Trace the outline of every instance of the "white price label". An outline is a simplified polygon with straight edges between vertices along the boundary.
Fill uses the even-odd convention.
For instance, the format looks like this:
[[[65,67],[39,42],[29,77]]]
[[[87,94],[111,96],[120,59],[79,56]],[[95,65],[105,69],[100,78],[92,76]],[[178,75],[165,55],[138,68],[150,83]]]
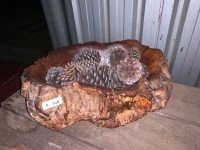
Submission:
[[[42,102],[42,106],[43,110],[47,110],[48,109],[62,104],[63,103],[62,98],[63,97],[56,97],[56,98],[46,101]]]

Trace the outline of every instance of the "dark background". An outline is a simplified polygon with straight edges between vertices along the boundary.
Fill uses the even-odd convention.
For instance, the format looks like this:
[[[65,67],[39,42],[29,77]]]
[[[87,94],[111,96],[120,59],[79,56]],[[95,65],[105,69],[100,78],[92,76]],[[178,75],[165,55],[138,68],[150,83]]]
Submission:
[[[17,63],[19,64],[28,65],[32,64],[36,59],[47,54],[48,52],[53,50],[50,37],[41,4],[39,0],[2,0],[0,7],[0,60]]]

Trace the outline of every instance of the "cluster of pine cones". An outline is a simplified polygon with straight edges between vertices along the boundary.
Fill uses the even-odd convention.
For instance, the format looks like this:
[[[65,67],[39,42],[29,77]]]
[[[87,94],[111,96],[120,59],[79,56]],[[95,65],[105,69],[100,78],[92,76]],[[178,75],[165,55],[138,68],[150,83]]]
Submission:
[[[45,78],[48,84],[64,86],[69,85],[75,81],[82,83],[89,84],[97,86],[101,86],[109,88],[121,88],[132,85],[144,76],[148,76],[148,73],[144,65],[139,62],[141,55],[137,49],[132,48],[127,51],[117,48],[112,49],[114,50],[109,50],[106,54],[106,56],[101,56],[99,52],[95,50],[91,49],[85,50],[80,52],[75,55],[73,61],[66,64],[64,68],[62,67],[53,67],[49,69]],[[100,65],[102,61],[104,61],[104,65]]]

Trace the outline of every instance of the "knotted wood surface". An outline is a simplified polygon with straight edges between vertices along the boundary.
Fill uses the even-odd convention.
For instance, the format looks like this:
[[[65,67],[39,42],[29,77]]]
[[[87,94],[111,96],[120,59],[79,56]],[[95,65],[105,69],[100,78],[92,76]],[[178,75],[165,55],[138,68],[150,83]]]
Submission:
[[[113,128],[136,120],[144,116],[147,112],[151,112],[165,107],[170,96],[172,87],[171,76],[168,67],[161,50],[149,48],[148,46],[141,45],[138,41],[132,40],[127,40],[118,42],[101,44],[102,43],[92,42],[71,46],[61,48],[48,54],[48,56],[40,59],[35,62],[35,64],[25,69],[22,75],[21,80],[22,82],[21,95],[26,98],[26,103],[29,114],[39,123],[49,128],[57,130],[67,127],[81,120],[87,120],[97,125],[97,126]],[[139,61],[147,68],[149,75],[148,77],[143,77],[132,85],[122,89],[114,88],[109,88],[81,83],[75,81],[68,85],[62,86],[47,84],[45,80],[45,77],[48,71],[52,67],[63,67],[72,61],[75,54],[88,48],[104,52],[114,47],[117,47],[126,50],[133,48],[137,49],[141,53],[141,58]],[[43,103],[58,97],[61,97],[62,103],[50,108],[44,109]]]

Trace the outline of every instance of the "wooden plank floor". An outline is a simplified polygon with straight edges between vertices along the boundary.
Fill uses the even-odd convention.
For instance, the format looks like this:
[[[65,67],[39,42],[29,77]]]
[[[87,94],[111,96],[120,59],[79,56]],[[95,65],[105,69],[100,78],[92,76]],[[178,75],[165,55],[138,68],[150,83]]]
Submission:
[[[144,117],[137,121],[124,126],[113,129],[101,128],[97,127],[89,122],[85,121],[79,122],[67,128],[60,131],[53,131],[38,124],[33,131],[21,133],[23,131],[17,131],[9,128],[6,124],[0,125],[0,144],[3,139],[4,146],[10,147],[15,146],[11,143],[18,141],[18,143],[30,149],[42,150],[46,147],[46,149],[86,149],[129,150],[143,150],[150,149],[161,150],[159,149],[168,150],[200,150],[200,89],[186,86],[178,84],[174,84],[172,95],[165,109],[153,113],[149,113]],[[33,122],[27,113],[25,107],[24,98],[19,95],[19,91],[2,103],[3,108],[21,116],[31,122]],[[29,144],[24,140],[26,136],[31,136],[28,138]],[[40,141],[44,141],[43,148],[40,143],[36,143]],[[17,139],[13,139],[12,134],[18,137]],[[7,135],[8,131],[13,133]],[[36,137],[38,138],[34,138],[33,133]]]
[[[88,144],[86,144],[72,137],[63,135],[59,132],[51,130],[39,125],[37,125],[29,131],[28,132],[24,130],[25,131],[10,128],[7,124],[8,120],[6,120],[6,124],[3,115],[5,113],[1,107],[0,109],[0,123],[1,121],[0,128],[0,150],[50,150],[71,149],[89,149],[93,150],[97,149],[93,147]],[[24,117],[23,119],[18,117],[13,118],[13,123],[17,123],[19,124],[24,121],[26,121],[26,123],[24,124],[31,126],[29,125],[35,126],[31,124],[27,124],[27,122],[31,122],[28,120],[24,120]]]

